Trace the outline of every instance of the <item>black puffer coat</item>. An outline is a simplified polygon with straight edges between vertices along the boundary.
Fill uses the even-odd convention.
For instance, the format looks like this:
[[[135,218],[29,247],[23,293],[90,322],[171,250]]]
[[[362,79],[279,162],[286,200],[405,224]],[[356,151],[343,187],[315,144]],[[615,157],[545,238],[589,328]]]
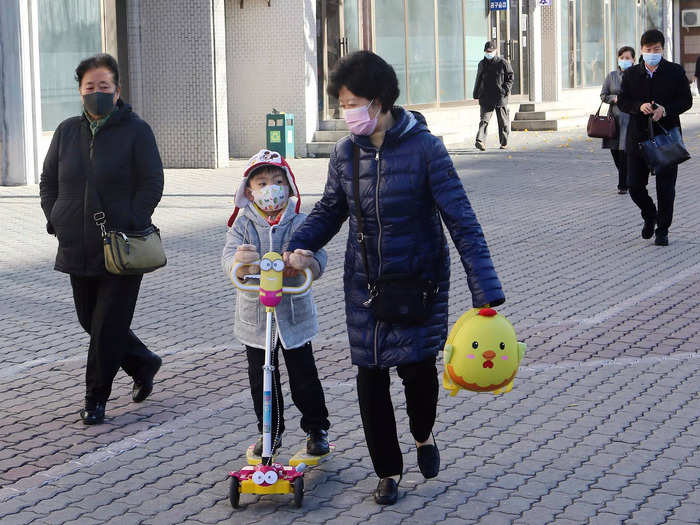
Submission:
[[[501,57],[497,56],[492,59],[482,59],[479,63],[473,91],[473,98],[479,100],[480,106],[490,109],[497,107],[503,107],[508,105],[508,98],[512,89],[514,74],[512,68],[507,60]]]
[[[61,123],[55,132],[43,166],[40,185],[41,206],[47,219],[47,231],[56,235],[59,243],[55,266],[58,271],[83,276],[106,274],[100,231],[93,219],[93,214],[100,209],[95,191],[102,202],[108,229],[118,229],[130,231],[144,229],[151,223],[151,216],[162,195],[164,181],[162,164],[153,133],[149,125],[132,112],[131,107],[119,100],[117,109],[93,138],[86,116],[69,118]]]
[[[449,253],[440,218],[444,220],[459,252],[466,272],[474,306],[502,304],[505,300],[484,236],[448,154],[441,140],[430,134],[421,114],[394,107],[393,113],[396,123],[386,134],[384,143],[378,152],[366,136],[352,136],[341,139],[336,145],[330,159],[328,178],[323,196],[290,241],[289,250],[300,248],[316,251],[329,242],[349,215],[350,225],[345,260],[344,283],[347,324],[353,364],[365,367],[387,367],[426,360],[442,349],[447,336],[448,298],[450,272]],[[408,273],[438,281],[440,288],[431,317],[424,325],[404,326],[376,322],[370,309],[362,305],[368,298],[367,279],[358,242],[353,191],[353,142],[361,146],[360,169],[360,202],[365,220],[365,230],[371,281],[379,274]]]

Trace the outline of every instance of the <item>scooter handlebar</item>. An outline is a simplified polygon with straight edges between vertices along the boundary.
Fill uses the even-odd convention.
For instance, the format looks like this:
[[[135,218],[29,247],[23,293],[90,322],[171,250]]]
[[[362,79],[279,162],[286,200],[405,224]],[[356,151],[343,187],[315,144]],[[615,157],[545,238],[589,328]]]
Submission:
[[[282,292],[288,294],[301,294],[306,292],[310,287],[313,280],[312,272],[308,267],[304,271],[306,277],[304,282],[300,286],[294,287],[283,287]]]
[[[231,280],[235,287],[242,291],[253,292],[259,292],[260,288],[259,284],[248,284],[241,282],[237,276],[237,272],[240,267],[258,265],[260,260],[249,263],[236,262],[232,268],[230,276]],[[305,281],[299,286],[283,287],[281,292],[288,294],[302,294],[309,290],[313,280],[312,272],[308,267],[304,271],[305,277]],[[252,275],[246,275],[245,278],[251,278],[260,279],[260,274],[256,274]]]

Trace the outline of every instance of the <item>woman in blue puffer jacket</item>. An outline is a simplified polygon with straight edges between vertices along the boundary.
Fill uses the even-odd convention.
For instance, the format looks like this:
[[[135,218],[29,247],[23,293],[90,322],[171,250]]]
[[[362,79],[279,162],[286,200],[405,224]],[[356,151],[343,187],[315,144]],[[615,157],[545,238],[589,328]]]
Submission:
[[[424,116],[393,105],[399,94],[397,78],[392,67],[373,52],[359,51],[345,57],[331,75],[328,93],[339,98],[351,135],[337,142],[330,158],[328,178],[323,196],[291,240],[285,258],[294,267],[302,269],[311,262],[310,254],[325,246],[339,230],[344,221],[350,217],[350,229],[345,258],[344,284],[347,324],[353,364],[358,367],[357,384],[360,408],[367,444],[379,482],[373,498],[380,504],[392,504],[396,501],[403,465],[390,393],[389,368],[396,366],[404,385],[411,432],[416,441],[419,468],[426,478],[436,477],[439,469],[439,455],[432,433],[438,397],[436,355],[443,347],[448,331],[449,252],[441,221],[446,224],[465,269],[474,307],[497,306],[505,300],[483,233],[443,143],[428,131]],[[368,283],[374,283],[379,275],[406,274],[439,283],[429,318],[421,324],[398,324],[379,321],[365,304],[368,300]],[[353,182],[353,157],[357,146],[359,150],[359,202],[363,218],[368,271],[365,266],[358,236],[358,224]]]

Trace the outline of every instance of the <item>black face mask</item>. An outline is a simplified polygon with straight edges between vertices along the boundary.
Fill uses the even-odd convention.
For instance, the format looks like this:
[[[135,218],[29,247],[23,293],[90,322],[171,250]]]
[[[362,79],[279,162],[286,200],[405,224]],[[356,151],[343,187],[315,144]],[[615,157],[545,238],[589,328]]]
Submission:
[[[103,117],[111,113],[114,106],[113,99],[114,93],[95,92],[83,96],[83,104],[85,108],[90,114]]]

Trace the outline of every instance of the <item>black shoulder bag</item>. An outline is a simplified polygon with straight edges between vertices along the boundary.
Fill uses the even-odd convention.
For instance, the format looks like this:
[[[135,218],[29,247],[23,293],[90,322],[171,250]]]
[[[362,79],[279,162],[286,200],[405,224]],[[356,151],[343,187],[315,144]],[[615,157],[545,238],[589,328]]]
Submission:
[[[358,226],[357,240],[360,245],[364,268],[367,275],[369,298],[363,305],[370,307],[376,320],[396,324],[412,325],[421,324],[430,318],[433,301],[438,291],[438,286],[432,281],[408,274],[380,274],[376,280],[371,282],[364,233],[364,220],[360,203],[359,184],[359,166],[360,148],[355,145],[353,151],[353,185],[356,215]]]

